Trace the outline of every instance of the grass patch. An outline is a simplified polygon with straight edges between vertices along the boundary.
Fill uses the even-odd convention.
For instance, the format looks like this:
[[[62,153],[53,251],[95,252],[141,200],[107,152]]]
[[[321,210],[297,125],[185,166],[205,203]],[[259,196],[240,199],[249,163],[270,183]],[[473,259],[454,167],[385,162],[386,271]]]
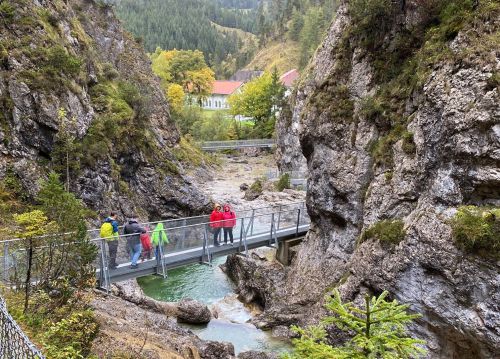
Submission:
[[[15,15],[15,10],[14,6],[9,2],[11,1],[2,1],[0,4],[0,18],[2,22],[6,25],[12,23],[14,19]]]
[[[469,206],[464,206],[459,208],[455,216],[451,221],[452,232],[453,238],[458,247],[470,253],[475,253],[485,257],[491,257],[496,259],[500,259],[500,208]]]
[[[371,226],[363,232],[359,239],[359,243],[372,239],[375,239],[383,243],[395,245],[402,241],[406,234],[403,221],[398,219],[393,219],[391,220],[383,220],[376,223]]]
[[[285,189],[290,189],[291,187],[290,174],[288,173],[286,173],[281,175],[275,185],[276,189],[281,192]]]
[[[178,161],[191,165],[198,167],[204,164],[216,164],[216,160],[214,156],[204,153],[199,147],[192,139],[189,135],[185,137],[182,137],[177,148],[173,148],[172,152]]]

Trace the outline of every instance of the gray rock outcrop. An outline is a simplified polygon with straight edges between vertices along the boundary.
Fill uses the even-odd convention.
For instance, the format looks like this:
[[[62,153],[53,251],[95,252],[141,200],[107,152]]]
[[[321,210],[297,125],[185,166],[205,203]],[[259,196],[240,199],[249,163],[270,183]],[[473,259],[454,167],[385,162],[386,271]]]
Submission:
[[[169,112],[169,107],[158,79],[151,71],[150,62],[142,47],[121,26],[110,6],[86,0],[72,0],[61,2],[27,2],[15,5],[13,18],[1,23],[0,33],[0,180],[9,174],[20,183],[26,196],[33,198],[37,193],[40,179],[45,177],[48,171],[57,169],[66,183],[66,165],[69,161],[70,188],[88,207],[104,214],[113,209],[126,216],[136,212],[141,216],[158,219],[199,213],[207,209],[209,201],[183,174],[182,165],[174,154],[179,150],[179,134]],[[63,136],[69,136],[73,141],[67,157],[61,144]]]
[[[426,340],[430,358],[491,358],[500,356],[500,273],[498,260],[465,252],[457,247],[451,235],[450,220],[460,205],[500,205],[500,91],[497,79],[500,63],[499,47],[488,41],[490,33],[498,35],[500,25],[497,8],[489,14],[481,1],[472,11],[475,20],[466,24],[442,44],[448,56],[437,60],[419,57],[417,61],[429,61],[428,69],[420,72],[422,84],[411,89],[396,88],[388,98],[393,109],[366,105],[395,82],[380,79],[380,65],[373,61],[374,54],[364,48],[359,37],[345,37],[354,25],[347,3],[343,2],[323,43],[318,50],[294,98],[291,121],[298,121],[297,136],[309,170],[307,205],[312,222],[310,231],[291,266],[283,271],[282,289],[273,292],[264,279],[250,278],[247,291],[262,287],[259,297],[267,297],[265,310],[259,319],[262,326],[276,326],[284,322],[305,324],[315,322],[323,315],[323,296],[333,287],[339,288],[344,299],[357,301],[366,293],[377,294],[384,290],[422,316],[411,328],[413,334]],[[415,1],[396,1],[394,7],[393,22],[382,37],[380,51],[385,47],[394,51],[398,35],[421,25],[425,15]],[[384,219],[401,220],[406,233],[399,243],[387,246],[374,239],[359,243],[360,235],[370,226]],[[255,271],[254,259],[235,257],[240,279]],[[284,153],[297,146],[281,146],[283,166],[300,157],[297,153]],[[383,118],[399,111],[388,124]],[[242,279],[238,284],[243,292],[247,286]],[[417,56],[423,45],[410,56]]]

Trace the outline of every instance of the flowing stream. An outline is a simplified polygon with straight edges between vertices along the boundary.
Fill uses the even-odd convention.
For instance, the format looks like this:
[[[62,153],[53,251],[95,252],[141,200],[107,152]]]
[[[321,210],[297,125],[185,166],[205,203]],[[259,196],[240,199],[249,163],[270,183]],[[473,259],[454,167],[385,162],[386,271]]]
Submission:
[[[247,307],[237,299],[233,291],[234,285],[218,266],[225,262],[225,257],[215,258],[212,266],[195,264],[168,271],[168,280],[155,276],[142,277],[137,280],[146,295],[155,299],[169,302],[178,301],[185,297],[192,298],[213,306],[219,314],[219,319],[212,319],[208,325],[183,325],[201,338],[206,340],[225,341],[230,342],[234,345],[236,354],[244,351],[253,350],[273,352],[282,352],[290,349],[290,343],[273,338],[270,333],[257,328],[252,324],[246,322],[251,319],[251,309]]]
[[[239,301],[234,293],[234,285],[218,266],[225,262],[225,257],[213,259],[213,266],[195,264],[168,271],[168,280],[153,276],[140,278],[138,281],[145,294],[155,299],[170,302],[175,302],[187,297],[201,301],[212,307],[218,314],[218,319],[214,319],[206,326],[185,325],[202,339],[231,342],[234,346],[236,354],[244,351],[253,350],[272,352],[279,352],[288,351],[291,347],[289,342],[273,338],[270,332],[263,331],[248,322],[252,316],[252,310]],[[254,157],[223,158],[224,164],[214,177],[204,182],[198,182],[196,174],[193,178],[199,188],[219,203],[230,203],[235,210],[268,206],[275,203],[270,203],[265,199],[258,199],[251,202],[245,201],[239,187],[244,182],[251,185],[256,178],[261,178],[269,170],[275,170],[275,161],[272,155],[267,154]],[[288,194],[274,193],[273,201],[280,201],[287,203],[303,200],[305,194],[297,194],[292,198],[287,198]]]

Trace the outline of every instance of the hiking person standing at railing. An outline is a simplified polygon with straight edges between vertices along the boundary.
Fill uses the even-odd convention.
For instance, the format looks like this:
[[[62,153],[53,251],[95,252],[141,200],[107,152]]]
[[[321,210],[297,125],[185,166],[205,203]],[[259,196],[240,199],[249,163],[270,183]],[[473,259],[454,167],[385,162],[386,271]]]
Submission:
[[[155,257],[158,262],[161,258],[160,246],[163,246],[164,244],[168,244],[169,242],[163,223],[159,222],[156,226],[152,234],[152,238],[151,238],[153,246],[155,246]]]
[[[214,246],[218,247],[220,244],[218,240],[221,232],[223,218],[223,214],[221,211],[222,208],[220,204],[216,203],[214,207],[214,209],[210,216],[210,226],[211,230],[214,235]]]
[[[109,217],[106,218],[100,229],[100,237],[106,240],[108,245],[109,257],[108,265],[110,269],[117,269],[116,258],[118,246],[119,232],[118,234],[119,226],[116,217],[116,212],[111,212]]]
[[[124,235],[126,235],[127,242],[130,253],[131,259],[131,264],[130,268],[133,269],[137,268],[138,266],[137,262],[141,254],[142,248],[140,238],[140,234],[148,232],[144,228],[140,226],[137,219],[135,215],[130,218],[128,222],[124,228]]]
[[[231,245],[233,245],[233,229],[236,224],[236,217],[235,212],[232,211],[229,205],[230,204],[225,204],[224,207],[223,217],[224,221],[223,223],[224,239],[224,244],[227,245],[227,238],[229,234],[229,236]]]

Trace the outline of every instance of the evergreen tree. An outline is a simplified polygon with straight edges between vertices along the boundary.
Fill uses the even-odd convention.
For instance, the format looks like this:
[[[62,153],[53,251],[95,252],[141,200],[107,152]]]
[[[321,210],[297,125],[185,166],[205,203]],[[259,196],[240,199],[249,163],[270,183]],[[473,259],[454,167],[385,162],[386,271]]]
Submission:
[[[294,41],[298,41],[300,36],[301,31],[304,25],[304,20],[302,14],[298,11],[294,11],[292,17],[290,27],[288,34],[290,39]]]
[[[415,358],[424,355],[425,351],[421,346],[426,342],[409,337],[405,327],[420,315],[406,313],[409,305],[401,305],[395,300],[389,302],[385,300],[389,292],[384,291],[379,297],[372,297],[366,296],[364,308],[360,308],[351,303],[342,303],[339,291],[335,289],[333,295],[327,299],[326,308],[334,314],[325,318],[319,326],[314,326],[304,329],[296,327],[292,328],[300,335],[300,339],[293,339],[294,351],[291,355],[285,355],[284,358],[293,359],[311,358],[320,359],[365,359],[374,358],[391,359],[395,358],[406,359]],[[342,346],[334,347],[328,344],[327,335],[327,329],[329,325],[334,325],[340,329],[353,334],[352,338]]]

